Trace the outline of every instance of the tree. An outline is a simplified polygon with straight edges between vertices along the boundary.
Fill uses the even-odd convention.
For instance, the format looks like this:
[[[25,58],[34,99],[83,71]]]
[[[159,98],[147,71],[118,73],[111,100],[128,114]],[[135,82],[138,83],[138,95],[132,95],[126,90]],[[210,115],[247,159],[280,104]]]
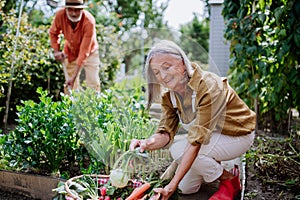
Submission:
[[[146,44],[142,36],[141,32],[148,32],[151,28],[158,29],[164,29],[165,26],[163,22],[163,13],[167,6],[168,2],[157,4],[152,0],[134,0],[129,2],[122,0],[111,1],[113,0],[106,1],[92,0],[88,2],[89,6],[89,11],[96,17],[97,24],[101,24],[104,26],[113,26],[115,32],[119,34],[121,40],[123,40],[121,46],[123,53],[123,61],[126,67],[126,73],[134,70],[141,66],[144,57],[142,48]]]
[[[194,18],[191,22],[181,26],[180,29],[181,34],[182,32],[181,39],[181,45],[183,49],[187,54],[191,54],[190,59],[194,61],[198,61],[204,64],[208,64],[208,57],[209,29],[209,20],[207,19],[202,20],[204,21],[200,21],[198,17],[194,14]]]
[[[1,12],[1,19],[4,23],[2,24],[0,33],[1,45],[0,55],[1,59],[0,66],[1,71],[0,75],[1,79],[0,84],[0,112],[2,112],[4,107],[5,95],[7,91],[8,80],[13,80],[13,91],[10,106],[10,111],[13,115],[16,105],[20,103],[20,99],[25,100],[28,98],[34,99],[35,97],[29,94],[36,90],[36,86],[43,86],[43,90],[47,88],[55,92],[54,96],[58,97],[59,91],[59,85],[62,85],[63,77],[59,63],[54,61],[49,43],[48,29],[53,16],[51,13],[53,9],[51,6],[41,7],[41,1],[35,0],[24,0],[24,14],[22,17],[19,39],[15,37],[18,20],[18,12],[13,9]],[[132,58],[136,58],[137,54],[124,54],[137,46],[121,45],[122,40],[120,38],[123,34],[137,27],[144,29],[147,27],[156,27],[163,26],[162,19],[163,10],[166,8],[166,4],[154,5],[152,0],[135,1],[127,5],[122,1],[101,1],[91,0],[87,2],[88,7],[87,9],[94,13],[97,23],[97,29],[102,65],[100,73],[102,88],[107,88],[113,84],[115,79],[116,73],[120,66],[121,58],[126,59],[130,63]],[[2,9],[1,5],[11,5],[11,8],[19,8],[21,0],[16,1],[15,4],[4,4],[4,1],[0,0],[0,8]],[[9,72],[11,68],[11,60],[15,61],[13,78]],[[14,40],[17,46],[15,58],[13,58],[13,54]],[[140,40],[137,40],[136,44],[141,51],[142,45]],[[117,5],[123,5],[120,11]],[[49,83],[54,80],[54,85]],[[141,54],[140,58],[145,57]]]

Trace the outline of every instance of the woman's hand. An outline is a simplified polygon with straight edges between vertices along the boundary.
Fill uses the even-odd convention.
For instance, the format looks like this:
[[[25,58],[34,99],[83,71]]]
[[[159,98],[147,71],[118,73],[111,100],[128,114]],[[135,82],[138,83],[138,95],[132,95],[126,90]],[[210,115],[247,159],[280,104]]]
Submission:
[[[152,144],[154,143],[154,139],[152,138],[148,138],[150,139],[140,140],[135,139],[131,140],[131,143],[129,148],[132,152],[135,148],[140,147],[140,152],[144,152],[147,148],[147,146]]]
[[[139,141],[141,140],[133,139],[132,138],[129,148],[132,152],[135,148],[140,147],[141,142]]]
[[[168,185],[167,185],[163,188],[155,188],[154,191],[161,194],[162,198],[162,200],[166,200],[175,192],[177,188],[179,183],[191,167],[194,161],[197,156],[200,149],[201,145],[192,145],[189,143],[188,143],[185,149],[181,162],[178,167],[176,173]]]
[[[160,200],[168,200],[171,196],[176,190],[177,189],[177,185],[173,185],[169,184],[167,185],[163,188],[154,188],[153,191],[157,193],[160,193],[161,195],[161,196]]]
[[[140,147],[140,151],[142,152],[145,150],[154,150],[159,149],[165,146],[169,143],[170,139],[169,133],[165,132],[166,133],[157,133],[153,134],[150,138],[141,140],[133,139],[130,144],[129,149],[133,151],[136,147]]]

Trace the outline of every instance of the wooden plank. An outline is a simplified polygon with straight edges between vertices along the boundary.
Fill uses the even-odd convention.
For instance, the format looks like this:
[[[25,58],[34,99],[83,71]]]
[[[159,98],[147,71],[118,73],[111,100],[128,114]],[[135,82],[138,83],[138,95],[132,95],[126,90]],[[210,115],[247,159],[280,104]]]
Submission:
[[[51,190],[55,188],[56,188],[60,180],[61,181],[66,181],[56,178],[55,178],[44,176],[36,175],[21,173],[14,172],[2,170],[0,170],[0,186],[2,190],[16,192],[36,199],[47,200],[52,199],[52,197],[56,194]]]

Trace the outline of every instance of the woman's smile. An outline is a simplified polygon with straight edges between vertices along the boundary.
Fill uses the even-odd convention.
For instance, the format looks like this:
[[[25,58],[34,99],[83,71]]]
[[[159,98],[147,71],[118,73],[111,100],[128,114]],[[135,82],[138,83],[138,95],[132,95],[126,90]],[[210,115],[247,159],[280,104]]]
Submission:
[[[154,75],[158,81],[160,83],[169,89],[178,90],[179,87],[181,90],[183,85],[181,80],[184,78],[184,72],[186,68],[182,61],[182,58],[178,56],[162,54],[159,54],[154,56],[151,60],[150,64]]]

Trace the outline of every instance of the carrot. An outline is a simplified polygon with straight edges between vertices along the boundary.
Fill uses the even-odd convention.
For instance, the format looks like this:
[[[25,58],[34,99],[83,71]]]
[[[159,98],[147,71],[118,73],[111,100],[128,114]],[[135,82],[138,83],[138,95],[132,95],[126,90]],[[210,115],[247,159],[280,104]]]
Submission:
[[[136,200],[142,196],[144,192],[148,190],[151,186],[150,183],[147,182],[145,183],[139,187],[134,189],[133,192],[124,200]]]

